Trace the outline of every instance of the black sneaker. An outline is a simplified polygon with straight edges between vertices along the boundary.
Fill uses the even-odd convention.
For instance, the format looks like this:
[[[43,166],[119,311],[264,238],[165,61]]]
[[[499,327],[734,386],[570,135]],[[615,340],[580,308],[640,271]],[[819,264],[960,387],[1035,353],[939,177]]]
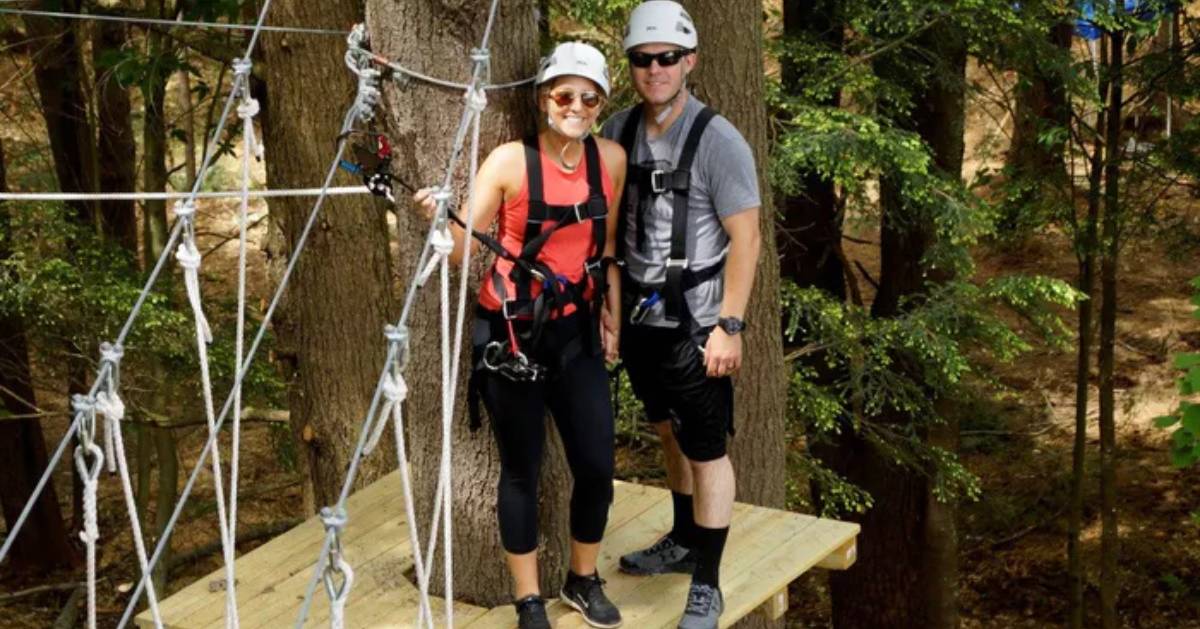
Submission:
[[[606,596],[601,587],[606,583],[597,574],[583,577],[569,573],[560,593],[560,597],[563,602],[581,613],[585,621],[593,627],[608,629],[619,627],[622,623],[621,613]]]
[[[647,575],[671,573],[692,574],[696,568],[695,553],[689,549],[677,543],[671,536],[667,535],[648,548],[630,553],[621,557],[619,561],[619,567],[622,572],[635,575]]]
[[[720,616],[724,609],[723,596],[719,589],[710,585],[692,582],[690,589],[684,613],[679,622],[677,629],[718,629]]]
[[[547,617],[543,599],[537,595],[531,595],[514,602],[518,618],[518,629],[551,629],[551,625]]]

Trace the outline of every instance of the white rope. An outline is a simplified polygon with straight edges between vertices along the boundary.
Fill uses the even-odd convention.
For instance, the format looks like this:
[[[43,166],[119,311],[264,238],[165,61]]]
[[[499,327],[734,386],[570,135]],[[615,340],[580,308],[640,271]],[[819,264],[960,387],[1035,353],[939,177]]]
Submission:
[[[385,403],[380,412],[371,435],[363,451],[364,456],[371,454],[378,445],[384,431],[391,421],[402,422],[402,404],[408,393],[407,383],[400,372],[394,372],[389,374],[383,385],[382,391]]]
[[[207,347],[212,341],[211,329],[204,315],[199,283],[199,269],[201,258],[195,242],[194,204],[188,200],[177,204],[174,209],[179,220],[184,223],[183,236],[176,255],[184,271],[185,287],[194,317],[197,350],[206,420],[210,439],[215,441],[218,434],[217,430]],[[233,568],[235,559],[233,543],[229,533],[229,519],[226,508],[219,447],[213,447],[211,462],[226,581],[226,629],[238,629],[238,612],[236,602],[236,583]]]
[[[342,547],[342,534],[348,519],[344,508],[336,508],[324,507],[319,516],[326,530],[326,536],[329,543],[329,549],[323,575],[324,585],[330,601],[330,629],[345,629],[345,605],[353,586],[354,574],[352,567],[345,559]]]
[[[134,201],[198,199],[240,199],[243,195],[241,191],[212,191],[193,194],[189,192],[127,192],[105,193],[46,193],[18,192],[0,193],[0,201],[57,201],[130,200]],[[303,189],[250,190],[248,195],[252,198],[313,197],[321,195],[321,188],[301,188]],[[326,191],[326,196],[368,195],[373,193],[363,185],[332,187]],[[261,144],[257,153],[261,153]]]
[[[243,361],[246,310],[247,256],[247,237],[251,155],[260,160],[263,156],[263,147],[256,137],[254,127],[254,117],[261,111],[258,101],[251,96],[249,78],[253,65],[249,58],[241,58],[233,62],[234,73],[245,78],[242,83],[242,101],[237,108],[237,113],[243,124],[243,142],[241,196],[238,218],[238,273],[234,368],[235,373]],[[242,403],[242,381],[237,379],[233,386],[232,395],[234,400],[230,458],[228,534],[231,543],[230,558],[236,554],[236,540],[240,462],[240,446]],[[227,597],[228,615],[237,618],[236,599],[236,560],[227,562],[227,590],[235,594]]]
[[[74,459],[77,472],[82,484],[83,518],[83,529],[79,535],[85,546],[86,559],[87,607],[87,629],[96,629],[96,580],[97,576],[96,563],[96,543],[99,537],[98,522],[97,495],[98,479],[104,465],[104,453],[94,442],[96,409],[94,399],[83,395],[75,395],[72,404],[80,424],[79,435],[79,442],[74,451]],[[90,456],[91,464],[87,463]]]
[[[445,261],[454,250],[455,242],[453,236],[448,227],[434,230],[431,239],[431,243],[434,253],[416,280],[418,286],[423,287],[441,262]],[[438,199],[439,205],[444,204],[445,199]],[[435,192],[433,197],[437,198],[441,192]]]
[[[114,378],[109,376],[109,390],[98,393],[95,403],[95,411],[106,417],[109,433],[115,441],[116,463],[122,487],[127,512],[129,517],[133,541],[139,566],[144,577],[150,575],[146,549],[131,481],[120,424],[125,414],[125,406],[117,391]],[[156,629],[162,629],[163,625],[156,592],[152,580],[147,587],[147,596],[152,617]]]
[[[251,31],[255,29],[255,25],[146,18],[137,18],[113,15],[72,13],[36,10],[0,8],[0,14],[8,14],[94,21],[103,21],[171,27],[185,27]],[[273,26],[260,26],[260,30],[286,33],[343,36],[345,32],[333,30],[297,27]]]

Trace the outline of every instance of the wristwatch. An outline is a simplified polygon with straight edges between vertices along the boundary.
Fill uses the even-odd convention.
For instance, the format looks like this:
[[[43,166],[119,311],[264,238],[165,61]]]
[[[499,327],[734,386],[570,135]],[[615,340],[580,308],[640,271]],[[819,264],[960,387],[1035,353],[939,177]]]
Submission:
[[[728,335],[735,335],[745,330],[746,324],[743,320],[736,317],[722,317],[718,319],[718,326]]]

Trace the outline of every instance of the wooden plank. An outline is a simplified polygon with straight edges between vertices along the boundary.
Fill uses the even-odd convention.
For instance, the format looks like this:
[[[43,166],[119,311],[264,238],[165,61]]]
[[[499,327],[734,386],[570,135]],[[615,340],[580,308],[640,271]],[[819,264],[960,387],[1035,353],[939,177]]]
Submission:
[[[857,559],[856,546],[856,538],[846,542],[817,563],[816,567],[825,569],[836,570],[846,570],[853,566]]]
[[[786,584],[815,565],[833,568],[853,564],[857,525],[737,503],[721,572],[727,607],[720,626],[727,627],[758,608],[773,618],[787,611]],[[353,495],[347,503],[352,518],[342,545],[356,572],[347,615],[348,627],[407,627],[416,625],[417,591],[404,575],[411,567],[411,554],[397,475],[390,475]],[[670,493],[664,489],[617,481],[614,488],[614,501],[598,563],[610,597],[621,608],[626,626],[651,629],[673,627],[682,612],[690,579],[689,575],[632,576],[617,572],[619,555],[652,544],[669,529],[672,516]],[[325,532],[315,517],[238,560],[239,596],[242,627],[278,627],[293,624]],[[224,594],[208,591],[208,583],[224,574],[218,570],[162,602],[169,627],[181,629],[222,628],[223,624]],[[515,612],[510,604],[488,610],[455,601],[455,626],[476,629],[510,629],[515,627]],[[584,629],[582,617],[556,599],[548,605],[548,613],[558,629]],[[322,587],[317,592],[307,626],[320,626],[328,621],[328,601]],[[435,622],[444,615],[444,601],[433,599]],[[140,625],[149,627],[147,613],[138,618]]]
[[[238,559],[236,576],[239,590],[239,608],[257,606],[256,597],[273,593],[279,581],[312,566],[323,543],[324,531],[319,519],[312,518]],[[224,581],[224,571],[222,567],[173,595],[159,606],[165,619],[170,619],[172,627],[199,627],[219,622],[223,626],[225,594],[222,590],[210,591],[210,583]],[[376,508],[390,498],[388,491],[399,491],[399,475],[392,473],[350,497],[347,504],[351,519],[346,532],[347,540],[370,534],[389,518],[388,510]],[[153,627],[152,619],[147,611],[137,617],[139,626]],[[399,539],[407,544],[407,531]],[[403,510],[398,508],[399,516],[403,520]]]

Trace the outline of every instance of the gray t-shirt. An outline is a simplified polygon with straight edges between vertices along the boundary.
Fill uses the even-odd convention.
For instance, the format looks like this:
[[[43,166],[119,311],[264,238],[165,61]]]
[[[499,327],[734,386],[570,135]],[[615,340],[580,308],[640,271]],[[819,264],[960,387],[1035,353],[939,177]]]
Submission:
[[[722,115],[713,118],[701,137],[693,163],[689,195],[686,250],[690,268],[696,272],[720,262],[727,253],[729,238],[719,220],[761,205],[755,162],[750,147],[738,130]],[[657,196],[645,215],[646,235],[644,252],[637,247],[637,220],[633,215],[627,218],[625,267],[633,278],[642,284],[659,284],[665,280],[667,258],[669,254],[674,193],[668,192]],[[681,116],[660,136],[650,141],[646,138],[644,125],[639,125],[634,154],[627,157],[630,163],[653,169],[674,170],[693,121],[706,105],[693,96],[689,96]],[[723,296],[724,272],[720,274],[686,292],[685,296],[693,319],[700,326],[716,325]],[[630,110],[622,110],[607,120],[600,131],[603,137],[617,142]],[[644,324],[660,327],[674,327],[666,318],[661,300],[646,317]]]

